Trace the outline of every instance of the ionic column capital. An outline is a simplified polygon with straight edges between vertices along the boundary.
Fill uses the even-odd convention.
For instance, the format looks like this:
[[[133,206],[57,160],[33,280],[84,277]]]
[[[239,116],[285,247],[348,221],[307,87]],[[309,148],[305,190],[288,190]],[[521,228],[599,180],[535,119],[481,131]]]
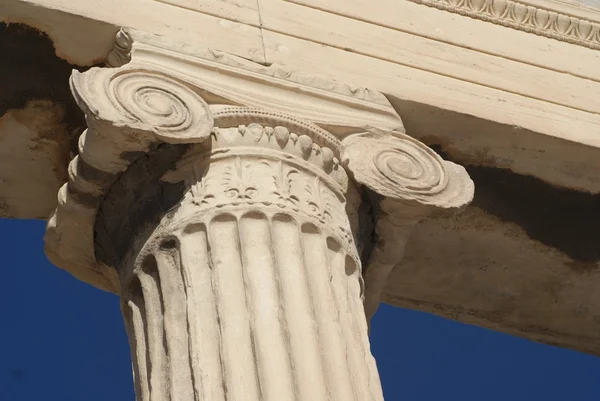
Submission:
[[[59,191],[59,206],[49,221],[46,237],[46,253],[52,262],[91,284],[112,292],[119,292],[118,279],[112,266],[108,266],[96,257],[94,228],[104,200],[119,177],[130,168],[143,165],[142,158],[158,155],[149,174],[159,175],[166,173],[191,145],[207,141],[214,127],[249,124],[240,116],[226,114],[229,107],[247,107],[246,114],[254,109],[253,122],[271,128],[278,126],[289,127],[290,132],[301,136],[306,124],[317,127],[323,135],[311,139],[317,145],[328,143],[335,154],[339,141],[347,135],[363,132],[369,125],[388,130],[403,131],[402,122],[384,96],[375,91],[344,84],[325,78],[306,75],[275,65],[268,67],[210,49],[200,49],[134,30],[122,30],[108,59],[108,68],[93,68],[83,73],[74,72],[70,83],[76,100],[85,113],[88,129],[79,139],[79,154],[70,162],[68,183]],[[107,203],[103,209],[111,209]]]

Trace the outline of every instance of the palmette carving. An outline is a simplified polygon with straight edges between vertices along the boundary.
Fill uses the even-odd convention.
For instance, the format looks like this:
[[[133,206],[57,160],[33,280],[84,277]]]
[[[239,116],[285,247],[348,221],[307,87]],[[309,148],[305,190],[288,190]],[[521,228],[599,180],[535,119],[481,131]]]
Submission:
[[[222,156],[212,160],[209,168],[207,163],[197,163],[191,168],[197,172],[195,176],[203,176],[201,180],[191,185],[189,196],[191,202],[197,206],[223,208],[243,205],[248,206],[259,205],[277,210],[288,210],[314,218],[325,225],[335,221],[344,227],[344,232],[350,232],[348,220],[345,210],[345,198],[327,184],[323,184],[323,177],[313,176],[311,172],[287,165],[284,160],[271,159],[269,155],[265,157],[272,160],[264,161],[256,160],[256,156],[251,156],[231,154]],[[208,169],[206,175],[199,172]]]
[[[278,211],[285,211],[314,220],[336,231],[347,247],[354,248],[346,207],[345,192],[349,184],[346,173],[330,148],[317,145],[309,135],[298,135],[281,126],[271,127],[253,124],[227,128],[215,127],[210,142],[193,146],[179,162],[177,170],[167,173],[162,179],[173,182],[185,180],[191,189],[183,201],[207,208],[225,208],[258,206]],[[245,109],[241,108],[231,112],[240,113]],[[285,141],[281,140],[284,135],[289,138]]]
[[[292,185],[294,181],[294,176],[298,176],[299,172],[297,169],[285,166],[283,162],[279,160],[274,167],[267,162],[262,162],[274,169],[273,182],[275,186],[275,190],[271,193],[276,196],[278,200],[277,205],[280,207],[290,206],[294,207],[298,207],[300,201],[299,197],[292,192]]]
[[[224,175],[223,180],[225,187],[224,194],[233,202],[230,204],[235,204],[241,201],[250,201],[256,196],[257,192],[256,186],[248,182],[247,176],[245,177],[244,171],[250,167],[249,162],[242,166],[242,159],[238,156],[234,158],[234,165],[229,165],[227,170]]]
[[[321,183],[317,177],[311,182],[307,183],[306,190],[309,196],[307,203],[308,207],[313,215],[319,219],[319,221],[325,224],[330,223],[334,220],[332,213],[332,206],[328,198],[326,190],[322,189]]]

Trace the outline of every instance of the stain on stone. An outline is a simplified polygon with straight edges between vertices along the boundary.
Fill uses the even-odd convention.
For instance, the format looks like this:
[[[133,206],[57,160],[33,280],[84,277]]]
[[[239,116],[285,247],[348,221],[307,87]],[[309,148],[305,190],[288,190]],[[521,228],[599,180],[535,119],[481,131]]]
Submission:
[[[588,262],[576,261],[571,261],[566,264],[575,272],[581,274],[590,272],[594,271],[598,268],[597,261]]]
[[[160,244],[161,249],[166,250],[176,249],[177,247],[177,241],[174,239],[167,239]]]
[[[10,217],[10,211],[8,206],[4,200],[0,199],[0,218],[6,218]]]
[[[73,68],[81,69],[57,57],[53,44],[49,37],[40,31],[23,24],[12,24],[0,23],[0,53],[3,57],[0,69],[0,116],[4,115],[9,109],[20,109],[33,100],[48,100],[55,103],[64,110],[63,120],[72,139],[71,144],[71,151],[77,154],[76,139],[85,125],[84,115],[76,104],[71,94],[69,86],[69,78]]]
[[[372,191],[365,187],[361,187],[361,202],[358,213],[359,221],[358,227],[359,227],[356,240],[358,252],[363,266],[363,275],[366,273],[373,250],[379,240],[376,230],[377,220],[381,213],[379,205],[382,196]]]
[[[600,195],[555,187],[535,177],[518,174],[506,169],[469,165],[464,165],[467,171],[475,183],[475,198],[472,204],[497,217],[504,221],[514,223],[523,228],[530,238],[561,251],[574,260],[570,265],[575,272],[582,273],[597,269],[597,264],[600,260],[600,207]],[[451,160],[439,144],[429,146],[446,160]]]
[[[450,156],[447,152],[443,151],[443,148],[441,144],[432,144],[428,146],[441,157],[446,160],[451,160]]]
[[[129,151],[123,152],[119,154],[119,158],[125,161],[131,162],[132,163],[149,153],[157,149],[155,145],[153,149],[149,149],[147,152],[143,151]]]
[[[589,354],[600,355],[600,349],[597,345],[598,343],[595,337],[591,335],[575,335],[571,333],[550,329],[539,325],[515,324],[506,319],[508,314],[500,310],[487,310],[470,308],[458,305],[445,304],[398,296],[386,293],[383,298],[383,302],[400,307],[418,310],[458,321],[466,322],[468,318],[468,324],[473,324],[473,318],[479,320],[477,325],[498,331],[498,325],[501,324],[501,330],[506,333],[515,335],[532,340],[563,348],[568,348]]]
[[[75,166],[77,170],[75,174],[77,176],[88,182],[91,182],[101,187],[105,188],[110,186],[118,177],[118,173],[108,173],[100,170],[92,166],[82,159],[79,159]]]
[[[182,198],[186,189],[184,182],[170,183],[160,181],[161,177],[168,171],[175,168],[175,164],[190,146],[182,144],[178,145],[161,144],[152,151],[140,157],[118,178],[102,201],[96,217],[94,232],[96,258],[109,266],[119,267],[129,252],[137,252],[132,242],[144,243],[147,238],[163,216],[177,205]]]
[[[72,185],[67,185],[67,193],[69,197],[75,200],[75,202],[86,207],[90,209],[95,209],[98,205],[102,197],[90,194],[80,190]]]

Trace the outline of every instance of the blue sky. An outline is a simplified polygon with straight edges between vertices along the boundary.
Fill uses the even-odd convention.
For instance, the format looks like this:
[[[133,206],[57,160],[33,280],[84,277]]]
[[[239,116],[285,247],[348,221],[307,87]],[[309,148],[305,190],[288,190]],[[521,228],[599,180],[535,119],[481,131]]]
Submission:
[[[128,345],[116,296],[102,292],[77,281],[65,272],[50,265],[43,253],[44,221],[0,220],[0,246],[3,274],[0,289],[0,401],[134,401]],[[373,352],[377,359],[387,401],[600,401],[600,358],[540,344],[421,313],[383,305],[374,320],[371,339]]]

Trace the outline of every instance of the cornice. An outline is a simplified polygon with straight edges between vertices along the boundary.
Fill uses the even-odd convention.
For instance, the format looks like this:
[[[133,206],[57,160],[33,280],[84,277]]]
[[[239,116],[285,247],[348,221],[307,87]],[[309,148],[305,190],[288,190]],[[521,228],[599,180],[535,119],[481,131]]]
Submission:
[[[541,7],[528,2],[508,0],[408,0],[416,3],[485,21],[550,38],[596,50],[600,49],[600,23],[571,14],[556,11],[548,7]],[[567,7],[561,4],[561,8]]]

